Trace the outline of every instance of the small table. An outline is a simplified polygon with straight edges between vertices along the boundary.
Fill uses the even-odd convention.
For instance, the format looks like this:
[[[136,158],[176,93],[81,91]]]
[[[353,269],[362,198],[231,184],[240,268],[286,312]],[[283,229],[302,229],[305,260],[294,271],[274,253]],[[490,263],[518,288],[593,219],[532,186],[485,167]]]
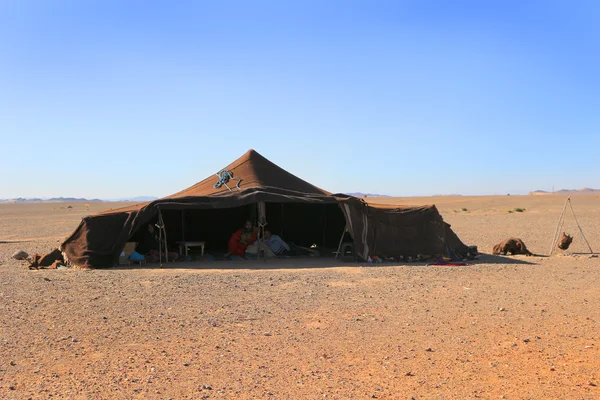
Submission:
[[[179,245],[179,254],[183,256],[183,251],[185,248],[185,255],[187,258],[188,252],[188,248],[191,247],[201,247],[201,256],[204,256],[205,241],[185,241],[181,242],[177,242]]]

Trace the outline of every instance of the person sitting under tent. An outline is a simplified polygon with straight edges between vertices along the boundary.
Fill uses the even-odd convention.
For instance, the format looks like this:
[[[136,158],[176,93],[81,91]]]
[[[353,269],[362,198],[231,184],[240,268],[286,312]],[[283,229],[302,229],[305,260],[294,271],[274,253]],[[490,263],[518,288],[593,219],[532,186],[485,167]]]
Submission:
[[[245,255],[246,248],[257,240],[257,233],[252,229],[253,225],[251,221],[247,220],[243,228],[239,229],[232,234],[228,243],[228,255],[232,255],[242,257]]]
[[[265,230],[264,234],[266,243],[268,247],[274,255],[279,256],[289,254],[290,250],[290,246],[278,235],[273,235],[270,230]]]
[[[270,230],[265,230],[263,240],[262,238],[247,246],[246,253],[247,258],[255,259],[259,256],[269,258],[291,254],[291,248],[280,236],[272,234]]]
[[[145,257],[146,261],[153,262],[158,261],[159,247],[159,240],[155,232],[154,225],[152,224],[148,224],[145,230],[142,230],[138,243],[134,251],[138,253]]]
[[[247,246],[245,253],[246,258],[251,259],[257,259],[259,255],[265,258],[272,258],[277,256],[272,252],[268,246],[264,245],[264,241],[262,238]]]

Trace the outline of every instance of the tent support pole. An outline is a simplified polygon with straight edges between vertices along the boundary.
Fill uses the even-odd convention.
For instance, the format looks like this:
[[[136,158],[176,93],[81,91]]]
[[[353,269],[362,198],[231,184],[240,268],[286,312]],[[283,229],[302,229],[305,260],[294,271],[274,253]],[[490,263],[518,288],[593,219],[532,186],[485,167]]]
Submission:
[[[283,239],[284,235],[283,227],[284,225],[284,205],[285,204],[281,203],[281,220],[280,224],[281,226],[280,235]]]
[[[261,242],[261,233],[260,216],[261,218],[260,211],[260,202],[257,202],[256,206],[257,218],[258,231],[257,234],[257,260],[260,260]]]
[[[159,241],[158,239],[159,245],[159,265],[161,269],[162,267],[162,231],[160,227],[159,230]],[[158,225],[160,225],[160,218],[159,221]]]
[[[258,243],[257,250],[258,248],[257,260],[261,259],[260,253],[263,249],[263,260],[265,263],[267,258],[266,255],[266,251],[265,249],[266,243],[264,243],[264,237],[265,227],[267,223],[266,220],[266,202],[257,202],[258,214],[258,232],[257,239]]]
[[[159,224],[161,227],[163,234],[164,245],[165,251],[165,262],[169,262],[168,257],[167,239],[166,230],[161,210],[159,208]]]
[[[340,254],[341,248],[345,234],[346,233],[348,229],[348,225],[346,224],[344,229],[340,238],[339,244],[337,249],[335,259],[337,259],[338,258]]]
[[[185,248],[185,209],[182,209],[181,214],[181,222],[182,230],[181,234],[182,234],[181,238],[181,242],[182,242],[179,247],[180,256],[182,256],[185,252],[182,246],[182,244]],[[186,256],[186,258],[186,263],[188,260]]]
[[[321,247],[324,247],[325,245],[326,238],[327,220],[327,204],[324,205],[323,218],[323,227],[322,240]]]
[[[182,241],[185,242],[185,210],[182,210],[181,215],[182,221]]]

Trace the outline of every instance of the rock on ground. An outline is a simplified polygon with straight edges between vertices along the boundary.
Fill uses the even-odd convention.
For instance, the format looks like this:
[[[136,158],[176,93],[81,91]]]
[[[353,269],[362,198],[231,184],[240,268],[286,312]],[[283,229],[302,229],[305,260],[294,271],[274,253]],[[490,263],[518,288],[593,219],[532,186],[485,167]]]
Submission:
[[[12,258],[16,260],[25,260],[29,257],[28,253],[22,250],[19,250],[12,255]]]

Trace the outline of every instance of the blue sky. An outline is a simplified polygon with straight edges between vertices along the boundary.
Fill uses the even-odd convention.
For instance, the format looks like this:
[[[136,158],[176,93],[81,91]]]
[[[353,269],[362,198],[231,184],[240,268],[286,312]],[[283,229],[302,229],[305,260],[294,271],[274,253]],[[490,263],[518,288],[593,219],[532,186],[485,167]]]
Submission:
[[[358,191],[398,195],[525,193],[534,189],[600,187],[600,23],[600,3],[593,1],[309,1],[58,1],[6,0],[0,3],[0,168],[0,198],[69,196],[106,198],[141,195],[165,196],[213,174],[252,147],[290,172],[332,192]]]

